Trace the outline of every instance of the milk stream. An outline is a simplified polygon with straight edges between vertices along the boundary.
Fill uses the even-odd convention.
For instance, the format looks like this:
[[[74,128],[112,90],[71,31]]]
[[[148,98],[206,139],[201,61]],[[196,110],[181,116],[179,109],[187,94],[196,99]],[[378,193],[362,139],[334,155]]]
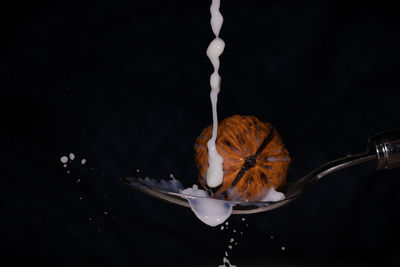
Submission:
[[[216,38],[210,43],[210,44],[207,50],[207,54],[214,68],[214,72],[210,75],[210,82],[211,90],[210,95],[212,106],[213,127],[211,139],[207,142],[208,152],[208,167],[206,180],[208,187],[213,188],[219,186],[223,181],[223,167],[222,169],[223,159],[216,149],[216,142],[218,126],[217,107],[218,94],[220,90],[220,83],[221,79],[218,72],[220,63],[219,56],[223,53],[225,46],[224,41],[218,36],[223,22],[223,18],[219,10],[220,4],[220,0],[213,0],[210,8],[211,18],[211,26]]]

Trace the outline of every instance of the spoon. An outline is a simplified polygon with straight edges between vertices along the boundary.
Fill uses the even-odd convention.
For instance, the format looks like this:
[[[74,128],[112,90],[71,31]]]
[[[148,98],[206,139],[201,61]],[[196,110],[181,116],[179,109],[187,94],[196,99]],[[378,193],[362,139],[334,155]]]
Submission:
[[[311,185],[323,177],[329,174],[348,167],[371,161],[375,163],[377,170],[390,169],[400,167],[400,129],[389,131],[377,134],[369,138],[367,151],[363,153],[352,155],[325,163],[297,181],[289,184],[282,190],[285,195],[285,199],[275,202],[268,202],[232,201],[216,199],[213,201],[219,201],[227,203],[233,206],[232,214],[249,214],[268,211],[283,206],[296,199]],[[204,197],[200,197],[181,194],[180,192],[184,189],[178,180],[174,179],[166,181],[166,180],[157,181],[153,179],[134,178],[129,177],[122,180],[129,186],[135,189],[143,192],[153,197],[157,198],[179,205],[191,208],[187,199],[204,199]]]

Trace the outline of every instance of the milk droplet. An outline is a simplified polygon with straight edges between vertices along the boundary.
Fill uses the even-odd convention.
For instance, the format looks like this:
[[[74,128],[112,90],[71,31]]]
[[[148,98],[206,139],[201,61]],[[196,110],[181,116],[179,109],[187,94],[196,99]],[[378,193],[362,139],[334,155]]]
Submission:
[[[108,212],[106,211],[104,211],[104,215],[108,215]]]
[[[63,167],[66,168],[67,168],[67,164],[64,164]]]
[[[71,172],[69,170],[65,173],[69,174]]]
[[[70,160],[74,160],[75,159],[75,155],[72,153],[70,153],[69,156]]]
[[[68,161],[68,157],[66,156],[62,156],[60,159],[61,162],[63,163],[67,163]]]
[[[215,59],[219,57],[223,53],[225,46],[225,45],[224,41],[220,38],[216,37],[209,45],[206,52],[207,56],[211,59]]]
[[[282,252],[283,251],[286,249],[283,245],[281,248]]]
[[[81,162],[82,166],[83,165],[86,163],[86,159],[82,159]]]
[[[274,236],[270,236],[271,241],[273,238],[274,240]]]
[[[219,229],[224,230],[224,226],[220,226],[222,227]]]
[[[76,183],[80,183],[80,179],[77,179]]]
[[[231,238],[230,241],[230,243],[234,242],[234,238]]]
[[[232,246],[230,245],[227,247],[230,249],[232,249]]]
[[[228,220],[225,224],[225,225],[229,225],[229,224]]]
[[[137,174],[140,170],[138,169],[136,170]]]
[[[236,233],[236,229],[233,229],[233,232]]]
[[[245,221],[245,218],[243,216],[242,221]]]

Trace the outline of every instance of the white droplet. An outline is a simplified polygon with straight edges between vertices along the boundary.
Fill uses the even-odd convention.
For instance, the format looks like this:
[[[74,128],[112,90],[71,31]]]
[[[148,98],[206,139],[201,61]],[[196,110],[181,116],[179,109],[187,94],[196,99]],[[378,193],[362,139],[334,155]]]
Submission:
[[[206,52],[208,57],[211,59],[213,59],[217,58],[223,53],[225,46],[225,45],[224,41],[220,38],[215,38],[209,45]]]
[[[69,159],[72,160],[76,159],[75,158],[75,155],[72,153],[69,154]]]
[[[104,211],[104,215],[108,215],[108,212],[106,211]]]
[[[92,218],[87,219],[90,221],[92,221]]]
[[[80,179],[77,179],[76,183],[80,183]]]
[[[230,245],[227,247],[230,249],[232,249],[232,246]]]
[[[245,218],[243,216],[242,221],[245,221]]]
[[[224,230],[224,226],[220,226],[222,227],[219,229]]]
[[[66,156],[62,156],[60,159],[61,162],[63,163],[67,163],[68,161],[68,157]]]
[[[63,167],[66,168],[67,168],[67,164],[64,164]]]
[[[82,159],[81,162],[82,166],[83,165],[86,163],[86,159]]]
[[[237,230],[233,229],[233,232],[236,233],[236,231]]]
[[[225,224],[225,225],[229,225],[229,224],[228,220]]]
[[[274,239],[274,236],[270,236],[270,239]]]
[[[69,170],[65,173],[69,174],[71,172]]]
[[[230,243],[234,242],[234,238],[231,238],[230,241]]]
[[[283,247],[282,245],[281,250],[284,251],[285,249],[284,245]]]

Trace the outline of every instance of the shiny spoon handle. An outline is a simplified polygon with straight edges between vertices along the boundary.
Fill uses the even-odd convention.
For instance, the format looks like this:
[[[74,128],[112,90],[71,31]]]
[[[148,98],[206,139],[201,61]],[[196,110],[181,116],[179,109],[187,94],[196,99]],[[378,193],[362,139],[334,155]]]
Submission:
[[[386,169],[390,169],[400,167],[400,129],[395,130],[379,133],[369,138],[369,146],[370,152],[375,152],[377,156],[377,170]]]

